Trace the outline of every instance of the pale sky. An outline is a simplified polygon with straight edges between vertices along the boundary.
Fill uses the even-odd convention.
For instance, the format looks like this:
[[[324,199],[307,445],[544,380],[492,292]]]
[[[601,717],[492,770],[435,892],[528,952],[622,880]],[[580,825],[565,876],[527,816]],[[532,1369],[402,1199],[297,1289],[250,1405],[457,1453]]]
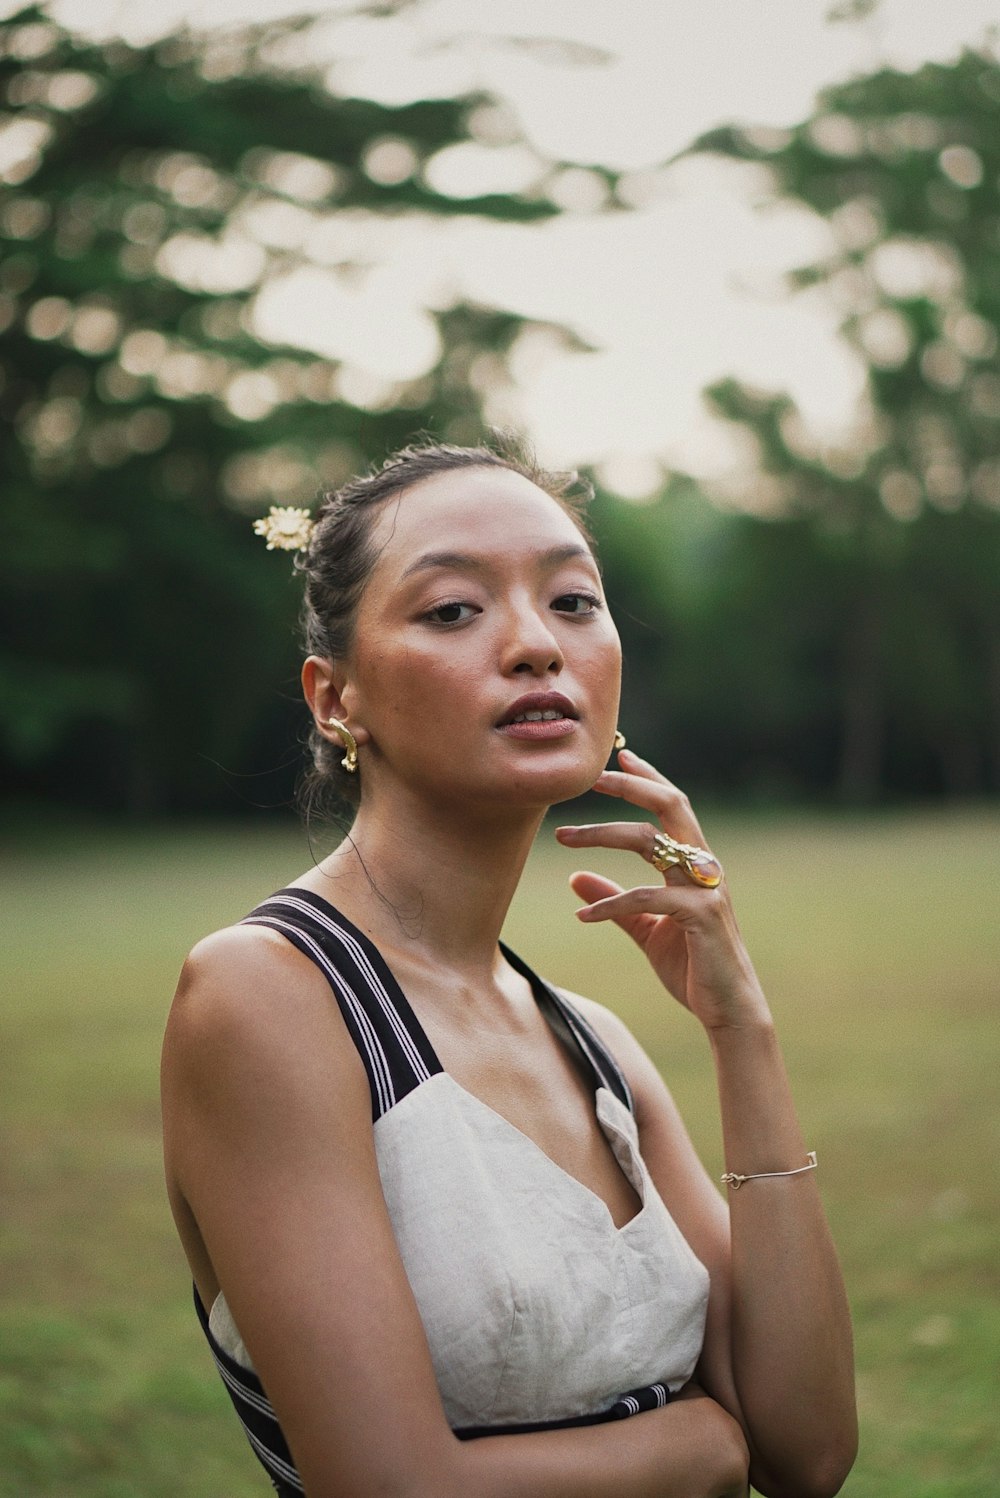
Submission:
[[[421,373],[436,355],[433,325],[423,309],[457,294],[567,324],[599,349],[593,354],[566,354],[544,339],[527,340],[517,356],[517,399],[494,406],[493,417],[525,426],[549,463],[596,462],[625,491],[649,488],[661,465],[711,476],[746,461],[723,427],[707,418],[699,392],[726,374],[792,392],[814,430],[833,437],[848,428],[861,387],[861,370],[836,335],[837,311],[814,292],[789,300],[780,287],[781,273],[822,253],[829,230],[806,213],[768,204],[757,169],[720,162],[685,162],[658,174],[648,169],[681,150],[696,135],[724,121],[784,126],[808,116],[820,87],[885,63],[910,69],[997,36],[995,0],[885,0],[865,23],[830,24],[823,0],[429,0],[381,21],[344,17],[347,6],[270,0],[55,0],[50,11],[75,28],[141,41],[187,20],[201,27],[316,10],[325,22],[310,49],[328,59],[335,88],[394,102],[484,87],[505,100],[530,146],[571,166],[555,187],[571,211],[540,227],[493,225],[473,219],[393,225],[391,235],[340,215],[316,269],[264,293],[259,304],[259,330],[349,362],[359,388]],[[459,148],[432,166],[434,184],[460,195],[492,186],[515,188],[539,177],[535,153],[498,144]],[[580,168],[603,162],[632,172],[633,212],[601,215],[596,181]],[[373,266],[367,276],[347,285],[320,262],[354,252]],[[485,120],[484,134],[502,132],[502,122]]]

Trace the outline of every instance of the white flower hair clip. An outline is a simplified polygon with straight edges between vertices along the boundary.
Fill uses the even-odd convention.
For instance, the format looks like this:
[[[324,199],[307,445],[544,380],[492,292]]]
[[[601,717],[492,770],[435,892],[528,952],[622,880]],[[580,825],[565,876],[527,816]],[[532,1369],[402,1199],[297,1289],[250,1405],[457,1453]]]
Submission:
[[[290,551],[302,550],[308,546],[315,524],[309,511],[301,508],[272,506],[267,515],[253,522],[254,533],[266,539],[267,550],[279,549]]]

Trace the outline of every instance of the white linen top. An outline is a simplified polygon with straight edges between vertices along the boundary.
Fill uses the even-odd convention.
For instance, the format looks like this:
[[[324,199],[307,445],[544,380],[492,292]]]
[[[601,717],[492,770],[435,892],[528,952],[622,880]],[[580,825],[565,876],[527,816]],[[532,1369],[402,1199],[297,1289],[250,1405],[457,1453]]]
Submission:
[[[702,1347],[709,1284],[707,1275],[656,1191],[639,1151],[635,1117],[605,1085],[595,1090],[596,1117],[642,1206],[633,1219],[617,1229],[603,1200],[550,1159],[529,1137],[442,1071],[433,1074],[376,1119],[373,1126],[381,1183],[399,1250],[420,1312],[447,1418],[453,1429],[561,1419],[607,1411],[622,1392],[658,1382],[674,1392],[691,1377]],[[209,1325],[218,1343],[245,1369],[253,1366],[222,1293],[211,1306]]]

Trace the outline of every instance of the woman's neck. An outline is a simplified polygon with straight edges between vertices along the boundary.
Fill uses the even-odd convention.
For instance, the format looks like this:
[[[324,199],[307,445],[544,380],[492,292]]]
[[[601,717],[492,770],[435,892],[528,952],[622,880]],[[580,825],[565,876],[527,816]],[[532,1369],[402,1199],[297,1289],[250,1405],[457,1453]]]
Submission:
[[[415,961],[435,962],[474,979],[494,973],[499,935],[544,813],[542,809],[505,808],[503,814],[477,815],[468,808],[433,808],[408,796],[390,807],[382,797],[377,805],[360,810],[349,835],[308,882],[327,896],[383,949],[396,949]]]

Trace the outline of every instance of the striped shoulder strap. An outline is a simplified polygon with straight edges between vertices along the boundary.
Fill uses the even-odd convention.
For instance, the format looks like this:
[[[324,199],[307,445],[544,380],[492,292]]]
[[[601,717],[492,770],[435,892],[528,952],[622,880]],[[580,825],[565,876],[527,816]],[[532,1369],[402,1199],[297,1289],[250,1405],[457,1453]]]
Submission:
[[[531,983],[537,1000],[560,1018],[581,1053],[593,1076],[595,1086],[603,1086],[609,1090],[634,1114],[635,1110],[633,1096],[624,1073],[604,1042],[574,1004],[557,989],[537,976],[529,966],[502,942],[501,949],[508,962]]]
[[[321,897],[306,889],[283,889],[254,909],[241,923],[263,925],[281,933],[320,968],[329,983],[366,1070],[371,1092],[373,1121],[379,1118],[416,1087],[443,1068],[392,974],[374,944]]]
[[[293,1463],[288,1446],[274,1411],[256,1374],[242,1366],[223,1349],[212,1333],[207,1312],[195,1287],[194,1300],[199,1322],[210,1347],[216,1366],[252,1449],[271,1479],[279,1498],[289,1498],[304,1493],[303,1484]]]

